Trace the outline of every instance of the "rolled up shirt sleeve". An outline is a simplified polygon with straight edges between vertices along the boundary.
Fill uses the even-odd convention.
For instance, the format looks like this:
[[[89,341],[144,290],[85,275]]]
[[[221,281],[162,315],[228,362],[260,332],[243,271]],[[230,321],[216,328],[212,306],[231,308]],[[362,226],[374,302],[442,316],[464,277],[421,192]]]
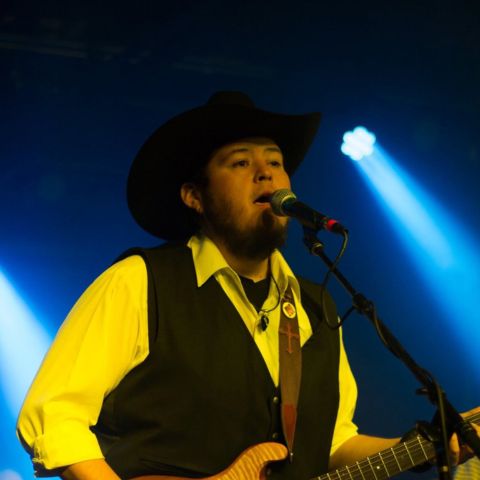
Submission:
[[[133,256],[116,263],[95,280],[79,299],[61,327],[32,384],[22,407],[17,424],[17,433],[22,443],[31,456],[38,475],[48,475],[49,471],[82,461],[103,458],[98,442],[90,429],[97,421],[104,399],[130,370],[143,361],[148,354],[147,287],[147,275],[144,261],[138,256]]]

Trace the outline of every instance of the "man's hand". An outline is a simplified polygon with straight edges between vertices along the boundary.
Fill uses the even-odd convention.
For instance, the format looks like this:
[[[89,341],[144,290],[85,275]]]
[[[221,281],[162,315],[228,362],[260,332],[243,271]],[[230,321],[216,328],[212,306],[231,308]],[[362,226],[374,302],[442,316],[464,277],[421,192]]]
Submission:
[[[457,434],[454,434],[450,440],[450,452],[453,465],[457,465],[463,463],[474,455],[469,446],[460,443]],[[480,413],[480,407],[478,407],[469,411],[462,413],[462,417],[465,418],[477,413]],[[480,439],[480,426],[476,424],[472,423],[473,427],[476,431]]]

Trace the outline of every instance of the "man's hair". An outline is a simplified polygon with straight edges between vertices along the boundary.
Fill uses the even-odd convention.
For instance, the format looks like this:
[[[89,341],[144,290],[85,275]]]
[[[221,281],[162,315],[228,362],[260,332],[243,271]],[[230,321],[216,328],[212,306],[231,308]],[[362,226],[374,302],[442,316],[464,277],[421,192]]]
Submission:
[[[207,165],[204,165],[200,170],[196,172],[186,181],[183,183],[189,183],[195,185],[200,192],[201,193],[205,192],[206,188],[208,187],[209,181],[207,174]],[[197,233],[202,227],[202,215],[200,214],[194,209],[186,206],[188,210],[189,221],[190,220],[195,224]]]

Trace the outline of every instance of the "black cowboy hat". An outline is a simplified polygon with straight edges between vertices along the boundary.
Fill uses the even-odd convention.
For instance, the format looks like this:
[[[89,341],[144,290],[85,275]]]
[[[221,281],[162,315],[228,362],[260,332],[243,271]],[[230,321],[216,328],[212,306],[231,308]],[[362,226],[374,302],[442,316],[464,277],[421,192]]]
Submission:
[[[283,152],[286,171],[291,175],[302,161],[316,134],[321,118],[320,112],[303,115],[287,115],[269,112],[256,108],[251,99],[241,92],[217,92],[204,105],[176,116],[158,128],[143,145],[134,160],[128,177],[127,194],[128,206],[137,223],[148,232],[158,237],[168,240],[177,240],[187,238],[194,233],[196,226],[189,208],[184,205],[180,195],[180,188],[183,183],[193,180],[206,164],[214,150],[226,144],[248,137],[264,137],[272,139]]]

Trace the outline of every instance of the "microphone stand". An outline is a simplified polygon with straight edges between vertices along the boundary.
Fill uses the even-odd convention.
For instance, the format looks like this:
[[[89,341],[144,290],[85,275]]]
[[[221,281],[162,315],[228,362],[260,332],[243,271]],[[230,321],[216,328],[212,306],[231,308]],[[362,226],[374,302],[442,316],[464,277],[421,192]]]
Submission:
[[[425,369],[418,365],[415,361],[378,317],[375,310],[374,304],[361,293],[355,290],[350,283],[323,251],[323,245],[316,236],[319,229],[315,230],[304,226],[304,242],[311,254],[320,257],[340,283],[352,298],[352,307],[372,322],[383,344],[398,358],[403,362],[423,386],[418,392],[427,396],[431,403],[437,407],[438,421],[440,429],[440,438],[435,442],[437,461],[437,468],[440,480],[451,480],[451,467],[449,453],[449,432],[456,432],[461,442],[467,444],[478,458],[480,458],[480,439],[470,423],[464,419],[447,399],[444,391],[430,373]]]

